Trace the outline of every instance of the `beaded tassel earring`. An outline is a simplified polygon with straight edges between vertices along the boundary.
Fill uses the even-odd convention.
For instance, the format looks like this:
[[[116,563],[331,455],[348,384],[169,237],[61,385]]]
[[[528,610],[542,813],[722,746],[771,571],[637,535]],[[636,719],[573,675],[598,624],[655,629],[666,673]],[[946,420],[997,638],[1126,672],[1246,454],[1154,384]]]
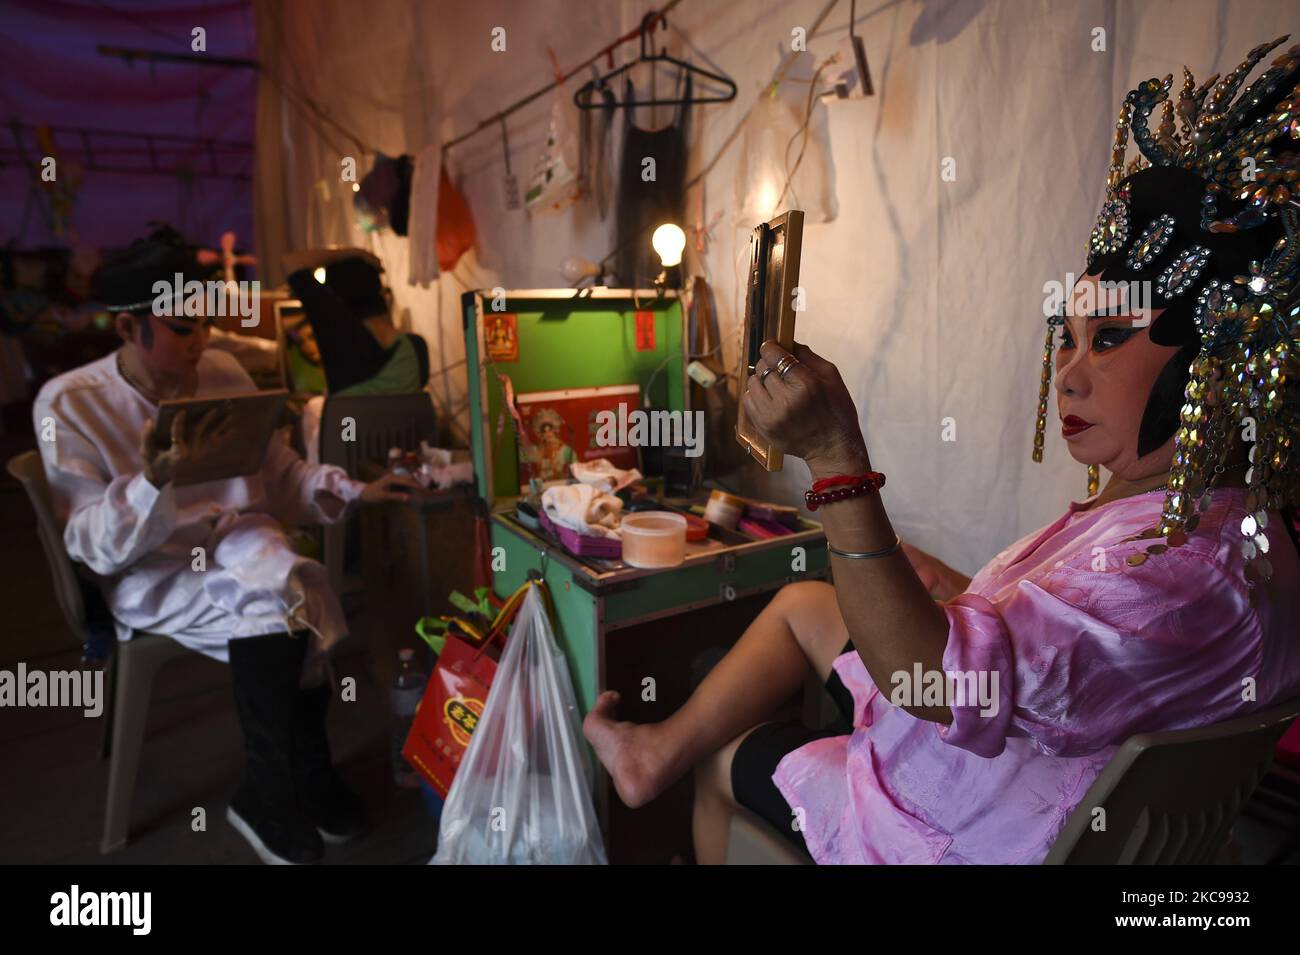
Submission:
[[[1064,323],[1063,313],[1047,318],[1048,327],[1044,345],[1038,402],[1033,443],[1032,461],[1042,463],[1047,413],[1047,408],[1053,365],[1053,355],[1055,327]]]
[[[1064,324],[1064,310],[1047,319],[1048,330],[1045,338],[1032,454],[1032,461],[1042,463],[1048,403],[1053,366],[1054,339],[1056,327]],[[1087,483],[1088,497],[1097,494],[1099,485],[1099,469],[1097,465],[1089,465],[1087,471]]]

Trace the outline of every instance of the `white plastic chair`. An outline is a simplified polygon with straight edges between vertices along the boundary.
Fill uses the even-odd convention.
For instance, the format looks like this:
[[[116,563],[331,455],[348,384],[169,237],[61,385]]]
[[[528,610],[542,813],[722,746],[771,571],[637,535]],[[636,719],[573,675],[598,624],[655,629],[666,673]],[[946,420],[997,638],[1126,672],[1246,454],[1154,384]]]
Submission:
[[[152,687],[157,671],[169,661],[191,652],[166,635],[137,632],[131,640],[119,642],[109,668],[106,722],[100,758],[110,758],[104,822],[99,851],[107,854],[126,846],[131,804],[136,783]],[[48,485],[39,453],[29,450],[10,459],[6,470],[23,485],[36,515],[39,537],[52,575],[57,602],[70,629],[84,640],[87,633],[85,608],[81,588],[81,581],[63,543],[62,534],[53,516]]]

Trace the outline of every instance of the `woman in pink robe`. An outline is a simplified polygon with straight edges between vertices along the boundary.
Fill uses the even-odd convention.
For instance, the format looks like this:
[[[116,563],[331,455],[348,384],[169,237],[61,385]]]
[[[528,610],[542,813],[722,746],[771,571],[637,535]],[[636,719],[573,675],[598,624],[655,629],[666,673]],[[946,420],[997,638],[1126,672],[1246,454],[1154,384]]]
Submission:
[[[1135,733],[1216,723],[1300,694],[1300,598],[1298,557],[1279,520],[1269,526],[1275,572],[1266,597],[1251,607],[1234,538],[1245,515],[1240,488],[1221,489],[1189,544],[1133,568],[1125,561],[1146,542],[1127,540],[1153,524],[1164,501],[1161,492],[1137,494],[1096,507],[1074,502],[1059,519],[1006,549],[978,573],[964,592],[943,604],[950,631],[943,655],[943,671],[997,673],[997,715],[986,720],[977,705],[955,707],[950,725],[920,720],[889,702],[890,688],[877,690],[856,651],[840,655],[832,665],[853,698],[852,735],[821,739],[789,754],[777,767],[775,784],[789,805],[805,808],[803,835],[813,858],[822,863],[1041,863],[1069,815],[1123,740]],[[1246,679],[1254,680],[1254,702],[1248,699]]]
[[[762,815],[820,863],[1039,863],[1118,745],[1136,733],[1197,727],[1223,721],[1300,696],[1300,566],[1293,515],[1300,498],[1284,449],[1300,445],[1296,357],[1300,352],[1300,309],[1292,309],[1286,290],[1300,288],[1300,231],[1283,195],[1276,210],[1266,188],[1253,207],[1229,206],[1225,190],[1201,176],[1231,175],[1216,167],[1186,165],[1145,131],[1145,118],[1165,94],[1156,79],[1130,94],[1120,123],[1107,200],[1090,243],[1089,267],[1049,325],[1061,327],[1054,386],[1062,433],[1076,461],[1111,472],[1106,487],[997,556],[969,581],[920,552],[900,546],[878,492],[829,500],[820,512],[830,549],[834,584],[806,581],[783,588],[678,711],[658,724],[617,722],[615,691],[600,695],[583,728],[624,803],[644,805],[687,771],[696,771],[695,840],[699,862],[723,860],[730,815],[738,804]],[[835,366],[799,343],[792,354],[769,342],[741,397],[750,420],[780,451],[805,459],[813,479],[873,474],[857,411]],[[1300,81],[1300,47],[1293,48],[1244,98],[1259,106],[1215,114],[1186,153],[1269,142],[1260,132],[1290,115],[1276,102]],[[824,682],[847,725],[820,731],[771,719],[803,684],[810,666]],[[1121,180],[1129,118],[1152,165]],[[1039,427],[1045,426],[1052,349],[1046,349]],[[1109,283],[1129,285],[1129,294],[1111,308],[1092,306],[1115,296]],[[1236,82],[1272,47],[1255,49]],[[1286,137],[1271,140],[1278,153],[1296,146]],[[1200,499],[1190,521],[1184,496]]]
[[[757,729],[801,745],[784,754],[753,753],[755,764],[771,763],[785,823],[819,863],[1038,863],[1117,746],[1134,733],[1208,725],[1300,695],[1300,560],[1279,514],[1265,528],[1274,572],[1251,602],[1244,579],[1239,526],[1247,514],[1242,487],[1220,487],[1188,543],[1132,567],[1127,560],[1150,543],[1135,537],[1160,519],[1168,466],[1146,476],[1121,477],[1123,462],[1106,488],[993,558],[956,597],[936,604],[907,558],[832,567],[836,585],[812,581],[785,586],[681,709],[662,724],[616,723],[617,693],[602,694],[584,727],[626,803],[642,805],[691,767],[697,767],[696,850],[701,862],[725,857],[727,819],[736,799],[732,761],[755,727],[801,687],[808,665],[816,670],[851,718],[849,735],[812,732],[769,722]],[[1138,351],[1160,347],[1132,339],[1104,360],[1083,350],[1056,380],[1068,408],[1073,384],[1093,391],[1089,421],[1129,420],[1135,433],[1136,417],[1155,365]],[[895,706],[890,697],[919,660],[927,672],[982,673],[996,705]],[[844,550],[881,549],[893,537],[878,496],[835,502],[822,510],[828,541]],[[929,629],[930,657],[907,646],[876,671],[880,687],[854,645],[862,629],[873,642],[903,642],[923,626]],[[940,593],[951,571],[913,551],[921,572]],[[809,463],[814,475],[869,471],[865,456],[855,464]],[[771,797],[739,802],[772,820]],[[834,369],[803,346],[795,346],[801,361]],[[774,364],[783,352],[765,345],[764,359]],[[847,627],[850,612],[873,627]],[[863,582],[853,572],[893,580]],[[927,622],[920,600],[935,612]]]

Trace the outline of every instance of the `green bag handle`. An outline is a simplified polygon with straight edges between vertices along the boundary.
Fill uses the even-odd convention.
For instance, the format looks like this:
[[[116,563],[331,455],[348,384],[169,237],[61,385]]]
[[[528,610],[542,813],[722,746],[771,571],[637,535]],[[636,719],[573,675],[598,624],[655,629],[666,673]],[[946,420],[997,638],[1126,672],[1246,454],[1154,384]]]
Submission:
[[[488,599],[489,587],[478,587],[474,592],[477,603],[471,601],[458,591],[452,593],[448,599],[459,608],[469,613],[479,612],[493,622],[487,635],[480,635],[480,653],[497,637],[505,632],[522,602],[527,590],[532,586],[540,587],[548,616],[555,626],[555,611],[549,589],[543,580],[529,578],[506,601],[500,610],[495,610]],[[478,635],[477,628],[469,622],[453,616],[444,615],[437,617],[421,617],[415,625],[415,631],[430,647],[436,655],[441,655],[446,643],[446,632],[453,621],[457,623],[460,629],[471,635]]]
[[[450,622],[448,618],[422,617],[415,624],[415,631],[420,638],[424,640],[436,656],[440,656],[446,646],[446,630]]]
[[[415,625],[415,631],[430,647],[435,655],[441,655],[446,643],[446,632],[450,624],[458,618],[452,616],[426,617],[419,618]],[[467,614],[477,613],[490,620],[497,616],[489,598],[490,588],[481,585],[473,591],[473,600],[457,590],[452,592],[448,599],[456,608]],[[474,628],[462,623],[462,628],[474,633]]]
[[[475,589],[473,600],[458,591],[453,591],[449,596],[449,601],[458,609],[466,613],[479,613],[490,620],[494,615],[494,611],[488,598],[489,588],[484,585]]]

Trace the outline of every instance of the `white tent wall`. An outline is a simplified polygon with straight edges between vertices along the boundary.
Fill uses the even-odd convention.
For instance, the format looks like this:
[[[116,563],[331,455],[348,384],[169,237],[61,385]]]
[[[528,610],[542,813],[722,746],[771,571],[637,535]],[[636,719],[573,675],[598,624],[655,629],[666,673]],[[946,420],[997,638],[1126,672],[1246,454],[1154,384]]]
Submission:
[[[890,475],[884,496],[899,533],[969,574],[1015,538],[1053,519],[1084,492],[1084,467],[1071,460],[1050,424],[1044,465],[1029,461],[1043,336],[1044,284],[1081,270],[1086,239],[1102,197],[1114,123],[1123,94],[1142,80],[1191,67],[1198,79],[1232,70],[1253,45],[1300,27],[1300,4],[1272,0],[864,0],[857,5],[857,32],[864,38],[877,95],[830,104],[827,113],[838,215],[805,228],[801,277],[808,299],[797,337],[838,365],[859,409],[874,466]],[[636,25],[650,5],[629,0],[273,2],[257,2],[260,52],[368,146],[396,155],[460,134],[553,76],[548,45],[564,67],[577,63]],[[614,215],[602,223],[589,205],[538,218],[503,208],[500,129],[487,130],[447,153],[449,168],[473,210],[479,246],[427,290],[406,285],[406,241],[387,232],[368,240],[352,223],[350,186],[339,181],[339,160],[353,146],[318,118],[284,105],[282,91],[264,81],[259,99],[259,239],[264,263],[288,246],[370,242],[387,264],[402,324],[430,340],[436,401],[467,430],[459,294],[468,287],[562,287],[558,266],[568,254],[599,260],[614,247]],[[813,34],[828,0],[685,0],[669,14],[669,52],[731,76],[740,90],[734,102],[693,108],[690,177],[712,160],[790,55],[793,29],[809,30],[808,48],[819,62],[847,34],[849,0],[840,0]],[[688,197],[686,227],[718,218],[702,256],[688,240],[687,271],[707,275],[717,298],[729,367],[734,367],[748,229],[732,209],[739,137]],[[552,93],[508,119],[512,170],[523,184],[546,135]],[[742,492],[798,501],[809,477],[802,461],[790,460],[771,476],[748,464],[735,481]],[[491,51],[492,28],[506,28],[507,51]],[[614,55],[619,64],[637,52],[631,43]],[[580,78],[561,92],[567,103]]]

